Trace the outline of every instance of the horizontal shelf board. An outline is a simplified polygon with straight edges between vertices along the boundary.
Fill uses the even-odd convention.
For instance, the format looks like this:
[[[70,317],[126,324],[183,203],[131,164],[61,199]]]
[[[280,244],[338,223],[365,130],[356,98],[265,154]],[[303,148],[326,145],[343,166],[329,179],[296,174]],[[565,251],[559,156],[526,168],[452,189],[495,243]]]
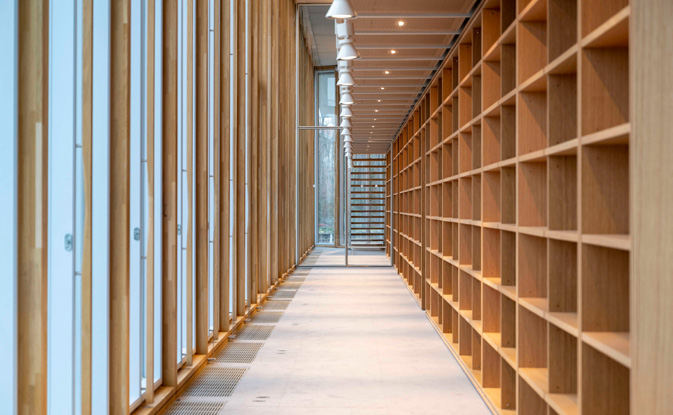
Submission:
[[[560,415],[578,415],[578,396],[575,394],[547,394],[547,401],[552,408]]]
[[[583,332],[582,335],[583,341],[614,360],[629,368],[631,367],[630,346],[630,334],[627,332]]]
[[[519,373],[524,380],[543,398],[548,394],[549,390],[549,372],[547,368],[519,368]]]

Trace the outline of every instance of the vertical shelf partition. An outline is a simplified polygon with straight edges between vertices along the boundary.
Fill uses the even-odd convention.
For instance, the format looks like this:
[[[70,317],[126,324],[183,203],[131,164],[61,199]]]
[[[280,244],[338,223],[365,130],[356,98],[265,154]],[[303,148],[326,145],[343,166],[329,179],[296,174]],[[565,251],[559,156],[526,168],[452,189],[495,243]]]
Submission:
[[[396,267],[424,307],[465,370],[495,411],[502,414],[629,414],[630,344],[630,216],[629,25],[629,0],[485,0],[478,9],[424,93],[392,147],[392,254]]]

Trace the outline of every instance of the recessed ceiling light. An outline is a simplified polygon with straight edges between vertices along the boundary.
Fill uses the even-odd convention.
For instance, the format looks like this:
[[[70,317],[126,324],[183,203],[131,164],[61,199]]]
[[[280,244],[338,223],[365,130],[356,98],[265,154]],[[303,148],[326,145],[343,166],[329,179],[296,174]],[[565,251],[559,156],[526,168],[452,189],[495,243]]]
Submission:
[[[374,119],[375,122],[377,119]]]
[[[380,104],[381,100],[380,99],[377,100]]]
[[[396,50],[391,50],[391,54],[396,54]]]
[[[398,21],[398,26],[402,27],[403,26],[405,25],[405,22],[403,21]]]
[[[381,90],[385,90],[385,88],[383,87],[381,87]]]
[[[372,125],[372,128],[375,128],[375,125]]]
[[[380,111],[377,109],[374,111],[377,113]]]
[[[388,74],[390,74],[390,72],[386,70],[384,73],[387,75]]]

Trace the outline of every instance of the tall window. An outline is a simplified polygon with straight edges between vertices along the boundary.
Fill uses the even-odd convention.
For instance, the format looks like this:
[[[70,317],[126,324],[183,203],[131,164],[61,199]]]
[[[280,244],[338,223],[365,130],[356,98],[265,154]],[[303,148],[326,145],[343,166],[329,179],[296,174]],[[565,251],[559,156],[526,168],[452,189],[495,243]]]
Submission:
[[[337,224],[336,215],[339,211],[335,205],[336,199],[336,183],[339,148],[337,144],[337,130],[316,130],[316,233],[316,244],[332,245],[336,243]],[[321,71],[316,73],[317,92],[316,103],[318,126],[337,126],[338,120],[336,101],[335,75],[334,71]]]

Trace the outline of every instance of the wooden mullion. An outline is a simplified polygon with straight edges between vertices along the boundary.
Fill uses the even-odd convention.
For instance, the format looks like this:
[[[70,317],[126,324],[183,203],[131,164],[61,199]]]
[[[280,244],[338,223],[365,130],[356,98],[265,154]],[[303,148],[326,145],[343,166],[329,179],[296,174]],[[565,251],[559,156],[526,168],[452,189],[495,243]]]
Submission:
[[[208,349],[208,319],[209,261],[208,257],[209,249],[209,217],[208,212],[209,208],[208,191],[209,187],[208,154],[208,116],[209,112],[208,103],[208,63],[209,37],[208,0],[196,0],[196,6],[196,77],[195,123],[196,133],[194,141],[196,165],[195,170],[196,187],[195,192],[195,270],[196,274],[195,301],[194,307],[195,313],[195,348],[197,354],[206,354]]]
[[[82,415],[90,415],[92,410],[92,284],[92,127],[93,69],[93,0],[84,0],[82,4],[83,35],[82,56],[82,157],[84,184],[84,235],[82,260],[81,289],[82,296],[81,305],[81,348],[82,352],[81,359],[81,411]],[[149,194],[153,196],[153,189],[151,189]],[[148,279],[148,288],[151,283]]]
[[[109,371],[109,410],[111,414],[128,414],[129,398],[129,354],[130,254],[130,119],[130,42],[131,38],[130,25],[130,0],[120,0],[110,4],[110,38],[111,42],[110,63],[110,119],[115,121],[110,123],[110,223],[109,253],[110,257],[110,270]]]
[[[162,114],[162,203],[163,207],[162,228],[162,364],[162,383],[166,386],[177,386],[177,379],[177,241],[177,170],[178,166],[177,153],[177,130],[178,104],[177,100],[178,78],[178,17],[177,2],[168,2],[162,6],[162,89],[163,93]]]
[[[245,0],[236,0],[235,17],[236,23],[234,29],[236,51],[234,55],[235,69],[235,103],[234,145],[235,157],[234,178],[233,182],[235,187],[234,214],[234,258],[235,298],[235,317],[245,315],[245,285],[246,281],[245,262],[245,169],[246,162],[245,135],[245,109],[246,94],[245,84],[245,56],[246,44],[245,29],[246,15]]]
[[[220,281],[219,300],[219,331],[225,332],[229,331],[230,315],[229,309],[231,288],[229,275],[230,271],[230,214],[234,213],[230,211],[230,168],[231,164],[230,143],[231,138],[230,131],[231,120],[230,116],[231,102],[230,78],[232,73],[230,54],[230,41],[231,37],[230,30],[231,19],[230,10],[230,0],[222,0],[220,11],[221,20],[220,29],[220,45],[219,65],[221,69],[220,96],[220,121],[219,125],[220,155],[218,167],[219,171],[219,191],[220,195],[219,212],[219,252],[220,264],[217,277]]]
[[[47,304],[48,282],[47,266],[48,172],[48,57],[49,9],[47,0],[18,1],[18,83],[17,87],[18,107],[17,220],[17,303],[17,329],[18,333],[17,346],[17,405],[19,413],[47,413]]]

